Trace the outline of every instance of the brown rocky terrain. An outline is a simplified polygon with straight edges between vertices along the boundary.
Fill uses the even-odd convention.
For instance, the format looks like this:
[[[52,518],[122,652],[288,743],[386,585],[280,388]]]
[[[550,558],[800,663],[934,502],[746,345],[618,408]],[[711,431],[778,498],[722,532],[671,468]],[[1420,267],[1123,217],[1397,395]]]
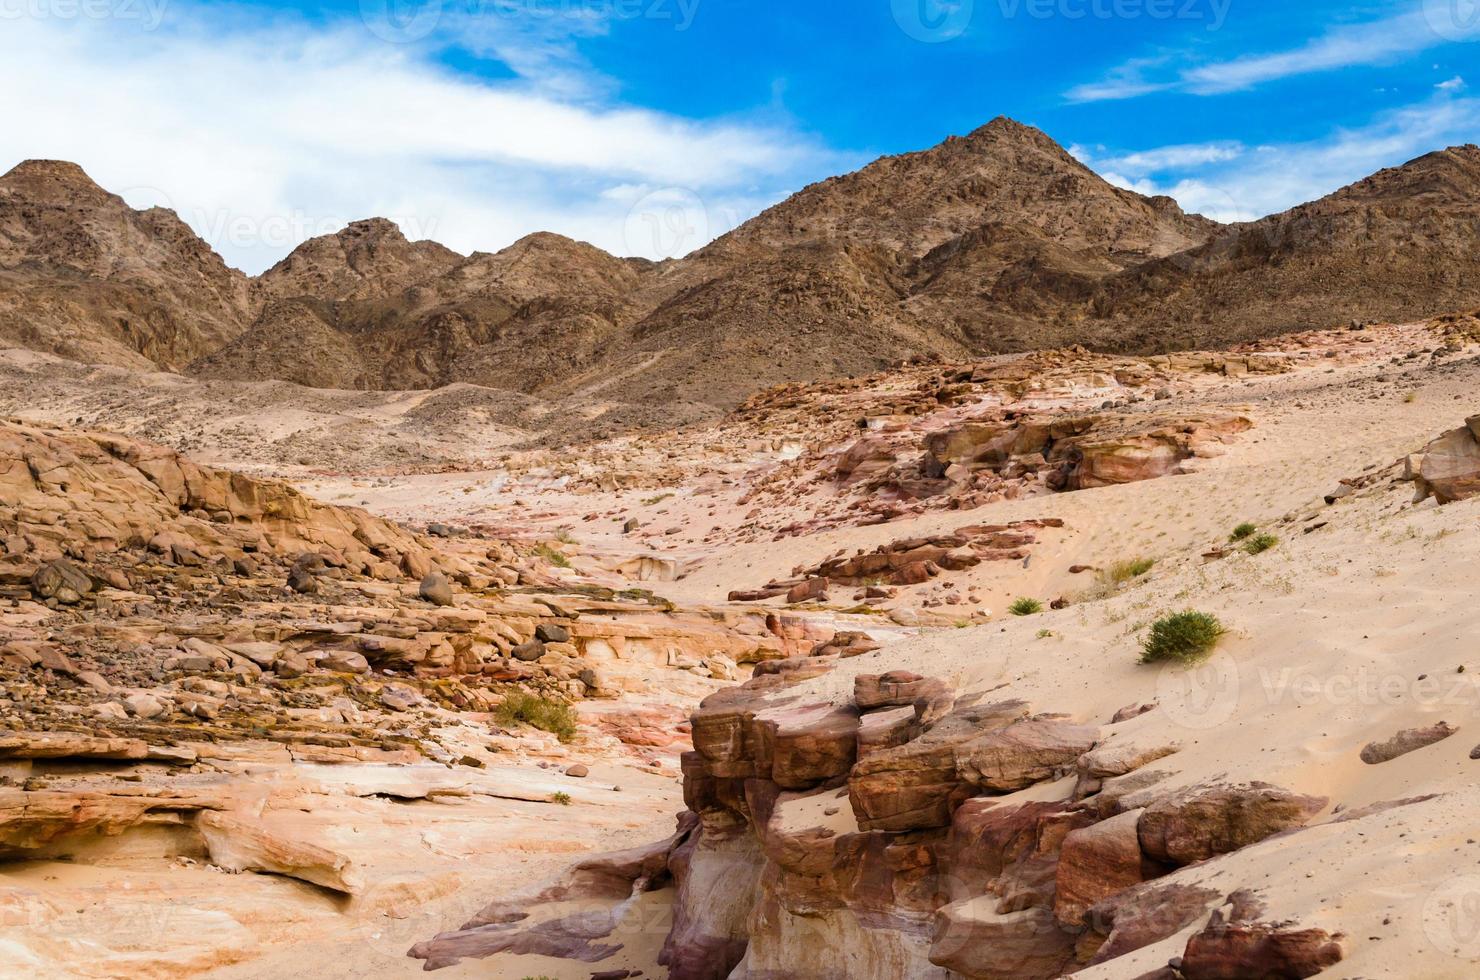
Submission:
[[[1464,820],[1472,800],[1469,577],[1476,550],[1467,528],[1480,458],[1466,403],[1480,374],[1473,315],[1298,334],[1227,350],[1138,357],[1073,348],[910,367],[851,379],[773,387],[717,421],[678,432],[624,435],[571,448],[534,448],[475,410],[411,420],[390,397],[83,367],[34,353],[9,357],[16,421],[0,424],[0,907],[14,961],[41,975],[231,977],[409,975],[548,977],[1202,977],[1468,975]],[[1201,666],[1139,664],[1151,621],[1184,608],[1214,613],[1227,631]],[[300,462],[291,430],[364,446]],[[1276,539],[1259,554],[1228,538],[1245,521]],[[189,453],[90,428],[167,435]],[[437,436],[418,456],[375,453]],[[211,425],[195,406],[220,405],[232,421]],[[565,705],[572,728],[530,710]]]
[[[220,381],[282,380],[317,388],[401,391],[467,383],[548,402],[549,440],[710,419],[774,383],[863,375],[909,360],[950,360],[1079,344],[1103,351],[1150,353],[1210,347],[1311,328],[1422,317],[1475,303],[1475,206],[1480,150],[1460,146],[1428,155],[1281,214],[1227,227],[1107,183],[1039,131],[1000,117],[970,134],[811,186],[688,256],[660,263],[620,258],[556,235],[534,234],[501,251],[464,257],[431,242],[409,242],[391,222],[374,218],[307,242],[256,280],[235,273],[167,211],[133,212],[68,164],[25,163],[0,182],[5,343],[135,369],[151,365]]]
[[[309,242],[255,281],[232,272],[167,211],[134,212],[65,163],[25,163],[1,181],[0,490],[0,975],[68,977],[486,976],[559,980],[919,978],[1181,980],[1475,975],[1480,958],[1475,841],[1477,677],[1480,313],[1470,292],[1475,148],[1435,153],[1281,216],[1225,228],[1106,184],[1037,131],[1000,119],[969,136],[811,187],[684,260],[625,260],[550,234],[465,258],[375,219]]]
[[[0,344],[55,353],[81,361],[176,370],[233,339],[252,318],[255,305],[251,280],[227,265],[172,212],[158,207],[140,213],[97,186],[74,164],[36,159],[22,164],[0,178]]]

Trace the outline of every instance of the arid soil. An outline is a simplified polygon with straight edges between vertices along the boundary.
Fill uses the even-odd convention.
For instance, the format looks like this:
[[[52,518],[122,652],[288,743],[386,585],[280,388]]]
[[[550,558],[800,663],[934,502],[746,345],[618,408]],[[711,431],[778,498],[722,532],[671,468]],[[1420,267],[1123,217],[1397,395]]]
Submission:
[[[544,449],[441,393],[382,395],[91,368],[19,351],[4,355],[19,421],[0,424],[0,758],[0,910],[10,962],[53,976],[407,976],[425,966],[453,976],[727,976],[1092,977],[1469,976],[1479,955],[1467,926],[1476,886],[1465,870],[1471,741],[1469,515],[1480,480],[1480,444],[1464,419],[1480,370],[1476,318],[1462,313],[1429,321],[1302,334],[1219,352],[1136,358],[1069,349],[925,366],[763,392],[716,423]],[[1208,659],[1192,667],[1138,663],[1152,621],[1187,608],[1215,615],[1227,630]],[[499,713],[518,694],[575,709],[569,741]],[[1257,555],[1229,537],[1245,521],[1276,539]],[[416,421],[414,408],[438,398],[450,414]],[[303,430],[319,449],[277,440]]]

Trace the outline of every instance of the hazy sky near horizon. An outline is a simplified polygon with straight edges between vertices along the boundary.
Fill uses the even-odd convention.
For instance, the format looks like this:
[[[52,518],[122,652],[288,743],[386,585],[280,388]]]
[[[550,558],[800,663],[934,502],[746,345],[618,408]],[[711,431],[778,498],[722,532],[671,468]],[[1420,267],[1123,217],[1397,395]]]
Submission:
[[[235,266],[258,273],[305,239],[373,214],[393,218],[413,238],[433,238],[461,251],[495,250],[534,230],[557,231],[618,253],[665,257],[689,251],[812,181],[862,165],[880,154],[924,148],[1004,114],[1039,127],[1113,182],[1149,193],[1170,193],[1186,207],[1226,221],[1256,217],[1323,194],[1372,171],[1447,145],[1480,140],[1480,0],[1292,4],[1275,0],[821,0],[788,4],[735,0],[335,0],[329,3],[207,3],[196,0],[0,0],[0,61],[10,66],[0,138],[0,170],[34,157],[71,159],[135,206],[171,206]]]

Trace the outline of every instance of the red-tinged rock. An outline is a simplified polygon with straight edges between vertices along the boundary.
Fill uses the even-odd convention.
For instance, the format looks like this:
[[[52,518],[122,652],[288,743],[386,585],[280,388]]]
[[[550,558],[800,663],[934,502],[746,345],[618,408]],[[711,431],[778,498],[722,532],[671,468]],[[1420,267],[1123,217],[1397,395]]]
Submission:
[[[821,782],[847,774],[853,765],[856,753],[859,715],[851,705],[814,704],[805,706],[776,708],[756,715],[753,723],[759,740],[756,756],[759,763],[770,762],[769,776],[781,788],[795,790],[807,789]]]
[[[1005,727],[1026,716],[1030,707],[1023,701],[1008,701],[979,706],[958,707],[923,735],[906,745],[883,751],[857,762],[849,782],[849,796],[861,829],[903,831],[949,827],[951,814],[960,802],[975,792],[957,771],[956,753],[959,744]]]
[[[1238,850],[1284,831],[1303,825],[1327,805],[1327,798],[1301,795],[1267,783],[1258,782],[1239,785],[1220,784],[1190,788],[1148,805],[1138,824],[1138,836],[1143,853],[1154,860],[1181,866]]]
[[[895,584],[904,586],[922,584],[929,581],[933,576],[930,565],[924,562],[918,562],[898,568],[893,574],[891,579]]]
[[[793,604],[816,600],[820,601],[826,598],[829,583],[828,579],[819,577],[809,579],[792,587],[786,594],[786,603]]]
[[[936,699],[943,693],[949,693],[949,687],[942,679],[926,677],[902,670],[879,675],[857,675],[854,682],[854,699],[860,711],[867,712],[887,707],[913,706],[920,698]]]
[[[1069,832],[1092,821],[1093,816],[1072,810],[1070,804],[1055,802],[1005,803],[990,798],[978,798],[965,801],[952,815],[950,834],[941,846],[942,862],[950,871],[942,882],[942,901],[958,901],[990,891],[1010,907],[1052,906],[1059,849]]]
[[[857,734],[856,759],[862,760],[885,750],[905,745],[925,731],[918,721],[913,706],[878,710],[862,716]]]
[[[1047,980],[1061,976],[1074,960],[1074,938],[1058,927],[1050,910],[1038,908],[1002,913],[997,910],[998,900],[994,897],[983,897],[947,905],[937,913],[929,956],[930,962],[960,975],[978,980]]]
[[[1231,921],[1219,910],[1214,912],[1208,925],[1189,940],[1179,966],[1182,976],[1189,980],[1244,980],[1248,978],[1306,978],[1315,976],[1340,962],[1345,957],[1341,938],[1318,928],[1302,928],[1286,923],[1246,922]]]
[[[1119,892],[1098,902],[1088,910],[1084,920],[1092,931],[1089,935],[1104,937],[1090,960],[1091,964],[1103,963],[1173,936],[1201,918],[1210,907],[1221,900],[1221,894],[1210,889],[1178,883],[1152,881]]]
[[[1054,910],[1057,921],[1068,929],[1083,926],[1089,909],[1097,902],[1146,880],[1149,870],[1140,849],[1137,830],[1141,811],[1130,811],[1068,834],[1060,850],[1057,868]]]
[[[847,485],[883,476],[897,462],[895,452],[886,440],[872,436],[861,439],[846,450],[836,465],[835,472],[838,479]]]
[[[1100,734],[1097,728],[1055,719],[1028,719],[959,744],[956,748],[956,763],[961,776],[972,785],[996,792],[1012,792],[1053,777],[1060,770],[1073,765],[1079,756],[1093,748]]]

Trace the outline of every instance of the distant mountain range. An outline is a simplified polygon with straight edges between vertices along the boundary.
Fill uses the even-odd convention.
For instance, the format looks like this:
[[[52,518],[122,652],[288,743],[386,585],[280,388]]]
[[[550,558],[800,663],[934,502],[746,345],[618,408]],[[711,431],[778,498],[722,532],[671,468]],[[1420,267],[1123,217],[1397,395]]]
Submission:
[[[688,257],[658,263],[619,257],[554,234],[534,234],[497,253],[463,256],[432,242],[410,242],[388,220],[370,219],[306,243],[256,279],[231,269],[171,211],[134,211],[72,164],[30,160],[0,178],[0,346],[30,347],[74,359],[223,379],[283,379],[319,388],[425,388],[462,381],[549,397],[589,396],[597,403],[666,407],[676,420],[725,408],[774,383],[873,371],[909,358],[969,356],[1077,344],[1119,352],[1209,347],[1355,319],[1404,320],[1480,303],[1480,148],[1466,145],[1432,153],[1281,214],[1235,226],[1184,213],[1171,198],[1145,196],[1112,186],[1039,131],[1001,117],[968,135],[810,186]]]

